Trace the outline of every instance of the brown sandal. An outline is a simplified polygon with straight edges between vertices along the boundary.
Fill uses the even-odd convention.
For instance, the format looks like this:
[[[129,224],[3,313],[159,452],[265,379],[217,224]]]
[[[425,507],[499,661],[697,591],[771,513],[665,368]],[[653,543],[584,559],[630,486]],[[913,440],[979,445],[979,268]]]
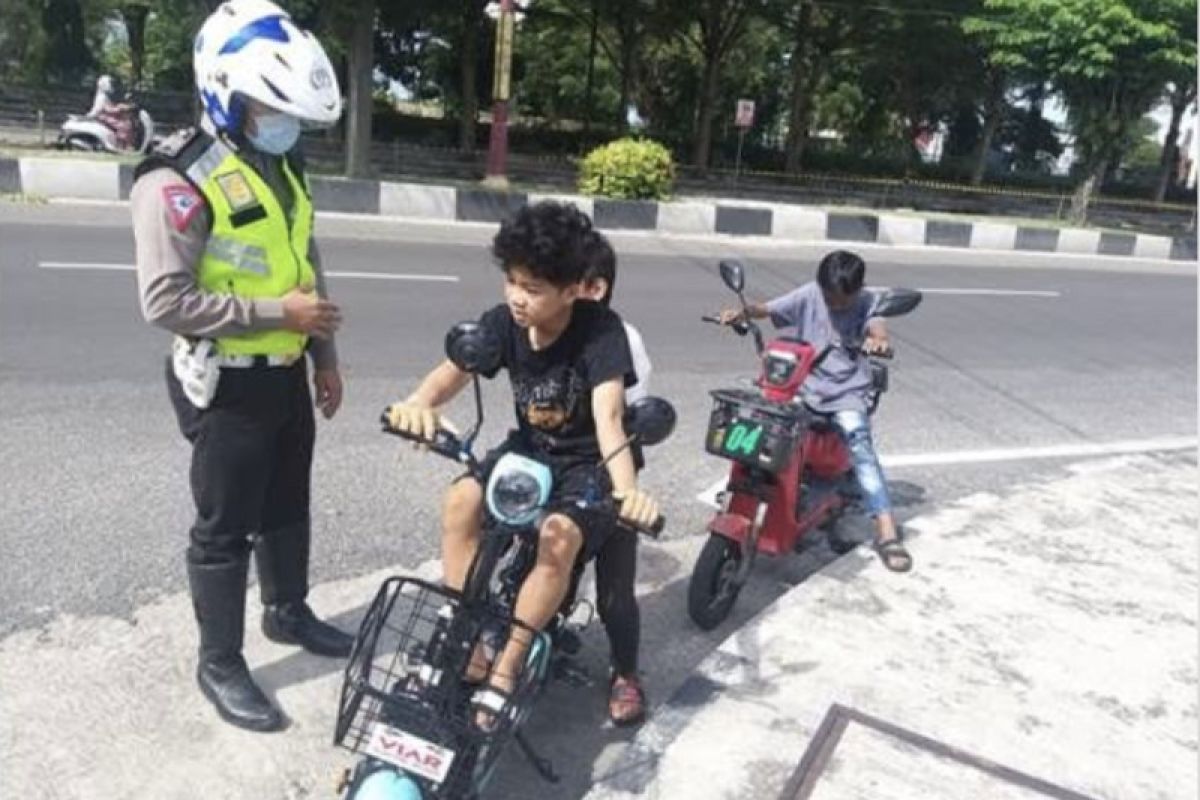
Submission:
[[[904,546],[901,535],[898,531],[896,537],[891,539],[881,541],[877,539],[873,545],[884,567],[893,572],[902,573],[910,571],[913,566],[912,556]]]
[[[610,686],[609,713],[612,723],[618,727],[625,727],[639,724],[645,719],[646,713],[645,707],[646,699],[644,692],[637,677],[627,677],[614,675]]]

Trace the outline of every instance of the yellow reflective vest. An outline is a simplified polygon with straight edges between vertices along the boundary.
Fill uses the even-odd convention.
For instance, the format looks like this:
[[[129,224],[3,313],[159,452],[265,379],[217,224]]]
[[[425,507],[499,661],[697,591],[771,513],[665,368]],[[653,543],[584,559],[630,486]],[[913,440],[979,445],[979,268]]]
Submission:
[[[198,283],[206,292],[232,294],[248,298],[279,298],[300,285],[315,287],[315,273],[308,257],[312,232],[314,210],[305,179],[294,171],[287,158],[282,159],[282,171],[291,187],[293,200],[290,218],[266,181],[225,142],[199,133],[177,152],[163,153],[164,160],[186,176],[203,195],[211,211],[212,229],[198,268]],[[229,355],[299,355],[305,350],[307,335],[279,328],[217,338],[217,351]]]

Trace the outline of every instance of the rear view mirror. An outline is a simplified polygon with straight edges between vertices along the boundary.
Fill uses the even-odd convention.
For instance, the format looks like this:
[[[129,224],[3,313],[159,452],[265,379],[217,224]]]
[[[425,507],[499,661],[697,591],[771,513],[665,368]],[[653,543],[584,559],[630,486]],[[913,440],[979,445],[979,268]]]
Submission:
[[[922,301],[923,297],[921,292],[913,289],[893,288],[884,291],[878,295],[871,312],[871,316],[893,317],[907,314],[914,310]]]
[[[724,259],[719,262],[719,269],[722,280],[730,290],[739,295],[741,294],[744,288],[745,278],[745,269],[739,260],[731,259]]]
[[[499,368],[501,360],[500,346],[498,341],[476,322],[463,322],[454,326],[447,334],[445,341],[445,350],[447,357],[460,369],[471,374],[484,373],[493,373]]]
[[[648,446],[657,445],[669,437],[674,429],[676,421],[676,411],[669,401],[656,397],[645,397],[634,402],[626,409],[624,417],[624,426],[627,436],[637,435],[639,443]]]

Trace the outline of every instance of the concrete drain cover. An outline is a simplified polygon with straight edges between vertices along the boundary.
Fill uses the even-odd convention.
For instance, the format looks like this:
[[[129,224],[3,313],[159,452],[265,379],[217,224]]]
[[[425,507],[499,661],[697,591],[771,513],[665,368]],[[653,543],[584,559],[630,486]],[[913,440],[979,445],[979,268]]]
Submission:
[[[835,704],[830,708],[779,800],[961,800],[965,798],[987,798],[991,800],[1094,800],[1094,799],[850,708]]]

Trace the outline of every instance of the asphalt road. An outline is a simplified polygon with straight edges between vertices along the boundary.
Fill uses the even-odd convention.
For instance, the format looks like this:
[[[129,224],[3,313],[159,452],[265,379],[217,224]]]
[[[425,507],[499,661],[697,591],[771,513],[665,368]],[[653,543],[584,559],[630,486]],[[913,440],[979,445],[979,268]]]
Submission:
[[[0,638],[68,616],[129,618],[140,606],[185,589],[182,556],[190,514],[187,448],[175,429],[160,375],[169,337],[141,321],[136,299],[127,211],[117,206],[0,204],[0,428],[5,478],[0,486]],[[889,472],[903,517],[921,513],[976,491],[995,491],[1057,471],[1064,460],[1024,458],[1030,448],[1132,443],[1196,435],[1196,273],[1194,265],[866,247],[869,283],[930,289],[918,312],[891,325],[897,352],[891,389],[877,420],[879,449],[901,463]],[[330,283],[347,319],[339,341],[348,394],[340,415],[319,428],[314,505],[314,583],[344,580],[392,566],[402,571],[435,557],[436,502],[453,469],[379,434],[375,422],[382,406],[405,393],[440,356],[443,331],[499,301],[500,278],[486,251],[490,228],[328,219],[320,220],[323,254]],[[709,406],[707,391],[752,374],[751,344],[698,320],[731,300],[715,273],[718,256],[738,253],[748,264],[748,295],[764,299],[810,278],[824,246],[750,245],[744,242],[622,235],[614,237],[621,263],[614,307],[641,329],[654,364],[652,389],[676,403],[681,419],[675,436],[651,455],[645,482],[661,497],[670,524],[663,544],[644,548],[643,569],[655,589],[646,599],[646,642],[680,631],[685,580],[708,513],[696,496],[721,476],[724,465],[704,454],[701,442]],[[650,690],[660,697],[721,638],[716,634],[645,648]],[[769,565],[735,612],[734,626],[817,566],[820,559]],[[501,380],[486,386],[489,420],[484,434],[499,438],[508,422],[507,385]],[[551,745],[561,770],[604,749],[602,737]],[[598,701],[563,712],[573,729],[591,730],[603,717]],[[501,785],[519,787],[531,778],[525,766],[508,764]],[[579,797],[578,777],[555,797]],[[596,664],[602,663],[602,638],[592,635]],[[1002,460],[973,464],[995,449]],[[470,409],[460,404],[453,417],[468,420]]]

